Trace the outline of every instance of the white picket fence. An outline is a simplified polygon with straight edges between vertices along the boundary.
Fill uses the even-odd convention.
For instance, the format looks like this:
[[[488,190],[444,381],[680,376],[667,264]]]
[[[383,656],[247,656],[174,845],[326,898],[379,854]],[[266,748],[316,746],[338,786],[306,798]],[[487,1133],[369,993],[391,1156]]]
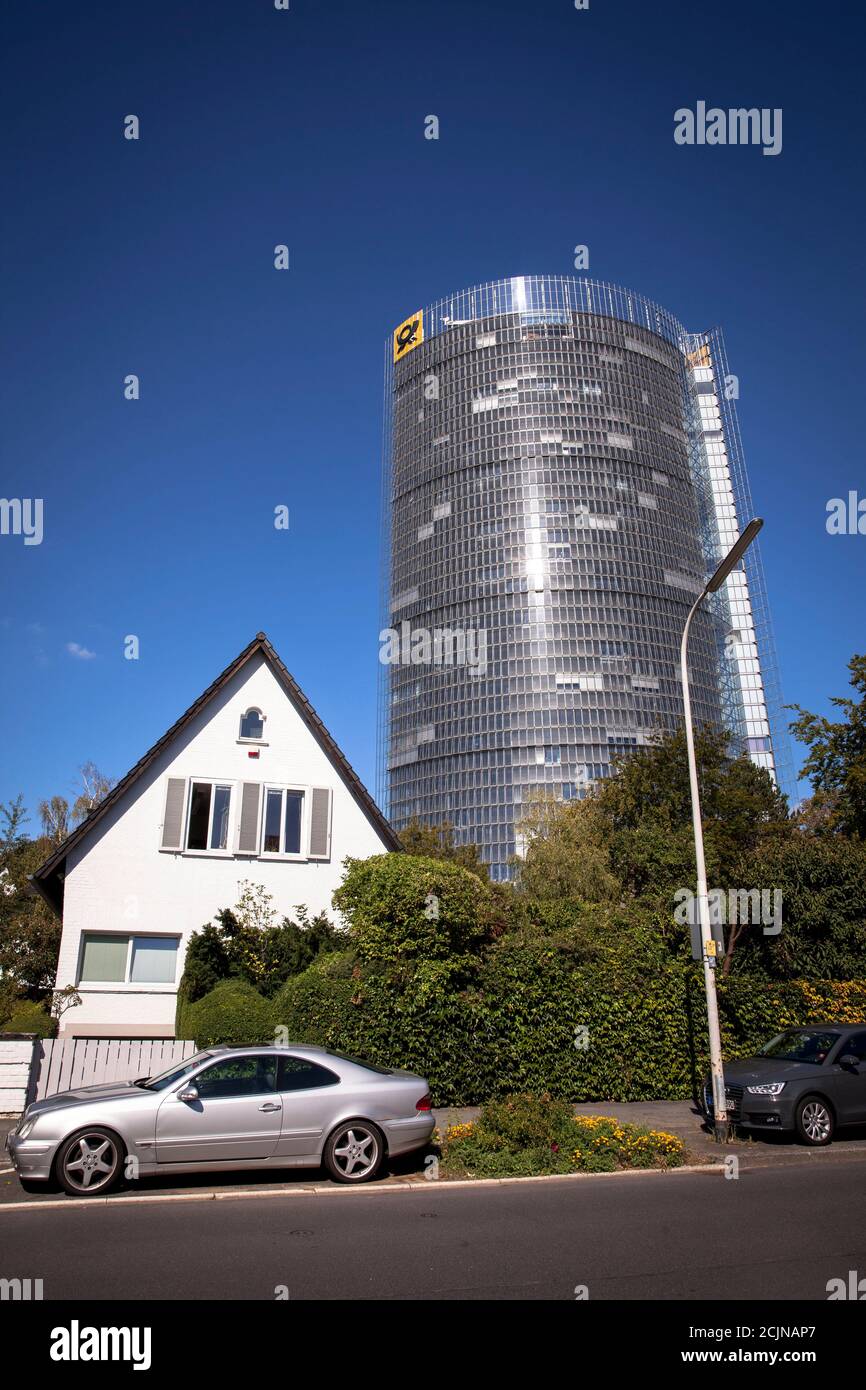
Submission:
[[[33,1053],[26,1098],[27,1103],[73,1088],[134,1079],[148,1075],[155,1075],[195,1053],[197,1044],[189,1040],[72,1038],[36,1041],[33,1045]]]

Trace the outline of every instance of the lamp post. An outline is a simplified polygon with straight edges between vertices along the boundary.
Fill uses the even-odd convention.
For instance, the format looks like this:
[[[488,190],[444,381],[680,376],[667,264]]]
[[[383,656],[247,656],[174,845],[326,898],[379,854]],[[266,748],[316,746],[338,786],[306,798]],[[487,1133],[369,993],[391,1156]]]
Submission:
[[[724,1142],[727,1137],[728,1127],[715,975],[715,943],[711,935],[703,838],[687,661],[687,646],[692,619],[706,596],[716,591],[739,561],[762,527],[763,521],[757,518],[752,520],[706,584],[690,610],[685,624],[681,645],[681,672],[697,875],[697,896],[707,1010],[713,1098],[714,1134],[717,1142]]]

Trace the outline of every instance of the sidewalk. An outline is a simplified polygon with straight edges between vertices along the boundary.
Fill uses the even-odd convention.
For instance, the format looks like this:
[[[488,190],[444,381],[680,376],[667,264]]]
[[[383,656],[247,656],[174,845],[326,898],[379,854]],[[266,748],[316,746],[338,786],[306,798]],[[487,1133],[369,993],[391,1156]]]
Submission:
[[[759,1135],[754,1138],[742,1134],[725,1145],[718,1145],[711,1134],[703,1126],[703,1118],[692,1101],[645,1101],[632,1103],[598,1102],[575,1104],[574,1109],[577,1115],[601,1115],[673,1134],[682,1139],[693,1163],[719,1163],[732,1153],[748,1166],[821,1159],[833,1154],[866,1157],[866,1128],[839,1131],[839,1136],[828,1148],[814,1149],[798,1143],[794,1138],[775,1134]],[[439,1109],[435,1113],[440,1132],[449,1124],[464,1123],[478,1118],[480,1107],[452,1107]]]

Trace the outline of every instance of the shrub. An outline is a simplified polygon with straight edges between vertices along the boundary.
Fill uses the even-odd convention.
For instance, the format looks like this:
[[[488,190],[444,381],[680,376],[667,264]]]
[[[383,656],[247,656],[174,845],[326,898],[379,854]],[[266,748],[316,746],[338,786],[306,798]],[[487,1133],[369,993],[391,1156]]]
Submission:
[[[42,1005],[36,1002],[27,1000],[18,1000],[11,1013],[0,1025],[0,1032],[11,1033],[34,1033],[43,1038],[54,1036],[56,1022]]]
[[[244,981],[229,980],[221,983],[200,1000],[182,1005],[179,1009],[177,1033],[179,1037],[193,1038],[200,1048],[219,1044],[253,1044],[273,1041],[273,1006]]]
[[[568,1136],[573,1120],[573,1112],[568,1102],[548,1095],[517,1094],[486,1103],[482,1111],[480,1129],[498,1144],[512,1151],[541,1146],[549,1147],[559,1139]]]
[[[220,926],[214,923],[208,923],[190,937],[186,953],[183,973],[179,987],[178,996],[188,1003],[192,1003],[202,998],[232,974],[230,959]]]
[[[305,970],[320,953],[334,951],[345,939],[345,932],[336,928],[322,912],[311,919],[304,905],[296,908],[296,922],[285,917],[277,924],[271,896],[260,886],[244,880],[238,904],[216,913],[214,922],[205,925],[191,936],[186,952],[183,975],[179,987],[179,998],[188,1004],[201,999],[223,980],[234,978],[245,981],[267,997],[272,997],[291,976]]]
[[[400,854],[386,854],[359,860],[347,859],[345,878],[333,896],[334,907],[347,918],[353,944],[363,962],[409,962],[421,960],[465,959],[504,928],[504,900],[472,872],[450,861]]]
[[[581,1171],[594,1172],[633,1168],[679,1167],[685,1159],[685,1148],[679,1137],[601,1116],[575,1116],[569,1104],[546,1095],[536,1096],[520,1094],[483,1106],[478,1122],[453,1126],[447,1130],[442,1146],[442,1162],[447,1176],[518,1176]]]

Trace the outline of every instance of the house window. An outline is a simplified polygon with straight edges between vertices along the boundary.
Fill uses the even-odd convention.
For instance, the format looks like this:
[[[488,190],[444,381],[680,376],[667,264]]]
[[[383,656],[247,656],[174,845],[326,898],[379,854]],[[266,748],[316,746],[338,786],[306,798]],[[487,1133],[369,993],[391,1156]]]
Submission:
[[[173,938],[145,937],[132,937],[129,977],[131,983],[160,983],[173,984],[175,980],[178,942]]]
[[[125,982],[126,976],[129,941],[127,936],[100,935],[86,935],[83,939],[83,950],[80,982]]]
[[[105,983],[134,984],[175,984],[177,957],[179,937],[155,937],[102,933],[84,933],[82,940],[82,951],[79,984]]]
[[[264,729],[264,716],[258,708],[250,708],[241,716],[239,736],[241,740],[258,741],[262,740]]]
[[[304,793],[298,790],[271,788],[266,790],[262,850],[262,854],[300,855],[302,841]]]
[[[228,845],[228,829],[231,795],[231,787],[227,785],[193,780],[187,834],[187,849],[200,851],[211,850],[226,850]]]

